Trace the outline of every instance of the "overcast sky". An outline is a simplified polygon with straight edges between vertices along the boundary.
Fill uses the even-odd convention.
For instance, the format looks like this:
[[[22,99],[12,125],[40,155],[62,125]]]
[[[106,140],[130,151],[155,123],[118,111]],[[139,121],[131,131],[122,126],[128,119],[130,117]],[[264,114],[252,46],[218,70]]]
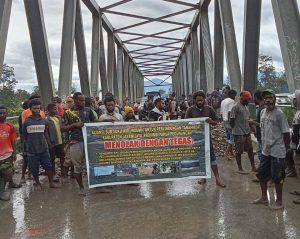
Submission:
[[[18,82],[17,87],[31,92],[33,87],[37,85],[37,81],[33,59],[23,0],[13,0],[5,57],[4,62],[15,68],[15,75]],[[46,30],[55,85],[57,88],[59,73],[60,51],[62,29],[64,0],[42,0]],[[262,18],[260,44],[260,53],[272,56],[277,70],[282,72],[283,68],[282,60],[271,3],[271,0],[262,0]],[[119,11],[151,17],[157,17],[187,8],[176,4],[167,3],[160,0],[133,0],[133,1],[110,10]],[[244,19],[244,1],[240,0],[232,0],[232,5],[240,62],[242,64],[243,27]],[[91,42],[92,15],[84,5],[81,3],[84,25],[86,45],[89,67],[90,70]],[[174,25],[155,23],[133,28],[127,31],[149,34],[167,29],[174,28]],[[108,18],[116,29],[141,21],[124,17],[106,14]],[[169,20],[182,21],[188,23],[193,19],[194,11],[189,13],[167,19]],[[75,48],[74,53],[73,78],[78,91],[79,89],[79,80]],[[187,32],[186,29],[167,35],[173,37],[184,38]],[[118,0],[97,0],[98,4],[102,7],[115,3]],[[211,32],[213,38],[213,0],[209,9]],[[154,39],[153,38],[137,42],[150,43],[164,43],[164,40]],[[120,37],[124,40],[134,37],[122,34]],[[133,46],[128,45],[129,50],[137,49]],[[224,75],[227,76],[226,64],[224,67]],[[196,3],[199,1],[191,0],[185,2]],[[300,0],[296,0],[300,6]]]

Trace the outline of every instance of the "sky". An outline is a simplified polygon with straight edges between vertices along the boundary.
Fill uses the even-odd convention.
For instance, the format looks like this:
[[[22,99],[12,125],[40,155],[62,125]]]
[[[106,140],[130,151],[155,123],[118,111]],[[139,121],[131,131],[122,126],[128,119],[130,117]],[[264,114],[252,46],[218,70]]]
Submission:
[[[30,40],[23,0],[13,0],[11,16],[8,34],[4,63],[14,67],[15,71],[15,76],[18,82],[17,88],[26,90],[31,92],[33,87],[37,85],[37,81]],[[55,87],[57,88],[58,84],[62,29],[64,0],[41,0],[42,4],[49,49]],[[272,9],[271,0],[262,0],[262,7],[261,29],[260,44],[260,54],[272,56],[277,71],[284,71],[281,53]],[[110,10],[119,11],[151,17],[157,17],[187,8],[179,5],[165,2],[158,0],[135,0]],[[241,67],[242,65],[244,12],[244,1],[240,0],[231,0],[240,62]],[[81,3],[89,69],[90,72],[92,25],[92,15],[82,2]],[[142,33],[152,33],[175,27],[168,24],[155,23],[133,28],[127,31]],[[109,14],[105,14],[109,20],[116,29],[141,21]],[[77,89],[80,90],[78,68],[76,57],[76,51],[74,47],[73,81]],[[167,19],[169,20],[182,21],[186,23],[190,23],[194,15],[194,11]],[[187,35],[187,29],[164,35],[167,36],[183,38]],[[213,5],[213,0],[209,8],[209,16],[211,31],[211,37],[213,38]],[[96,0],[101,8],[116,2],[118,0]],[[162,43],[165,41],[152,38],[137,42],[146,43]],[[120,34],[121,40],[126,40],[133,37],[128,35]],[[225,58],[224,73],[224,77],[227,77],[226,60]],[[135,50],[136,46],[126,45],[129,50]],[[187,2],[196,3],[199,1],[191,0],[184,0]],[[108,38],[104,30],[104,38]],[[296,0],[300,6],[300,0]],[[105,40],[105,48],[108,44]],[[171,78],[166,81],[171,81]]]

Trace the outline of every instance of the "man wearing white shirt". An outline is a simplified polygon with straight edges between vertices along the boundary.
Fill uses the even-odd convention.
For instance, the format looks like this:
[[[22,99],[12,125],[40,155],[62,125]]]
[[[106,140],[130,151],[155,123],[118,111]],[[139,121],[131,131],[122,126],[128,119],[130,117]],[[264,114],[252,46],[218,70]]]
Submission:
[[[99,119],[100,122],[109,122],[124,121],[123,118],[124,117],[120,114],[115,112],[116,102],[115,104],[115,99],[112,97],[107,97],[109,98],[105,98],[104,103],[105,107],[106,107],[107,111],[106,113],[101,115]]]
[[[230,113],[235,102],[235,98],[237,94],[238,93],[234,90],[230,90],[227,94],[228,97],[222,101],[221,106],[221,113],[224,124],[225,130],[226,130],[227,144],[228,144],[227,147],[225,154],[228,160],[232,160],[231,159],[233,156],[233,138],[232,129],[229,122],[230,117]]]

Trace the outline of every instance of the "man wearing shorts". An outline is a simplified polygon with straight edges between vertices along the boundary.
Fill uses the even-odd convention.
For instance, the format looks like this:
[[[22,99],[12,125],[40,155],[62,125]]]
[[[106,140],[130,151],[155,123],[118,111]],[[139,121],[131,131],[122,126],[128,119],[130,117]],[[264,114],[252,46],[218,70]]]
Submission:
[[[249,174],[244,171],[242,166],[241,159],[243,152],[247,152],[251,165],[253,173],[257,171],[255,165],[254,160],[254,156],[251,137],[251,131],[249,123],[250,118],[250,113],[248,108],[248,104],[252,97],[250,92],[246,91],[242,91],[240,94],[240,101],[236,103],[233,107],[231,111],[230,118],[230,124],[232,128],[232,131],[234,139],[236,154],[236,160],[238,167],[238,173],[243,174]]]
[[[255,204],[262,204],[266,205],[269,203],[267,195],[267,184],[269,180],[272,180],[275,185],[276,195],[276,200],[273,206],[269,206],[274,210],[283,208],[282,195],[282,191],[285,174],[285,158],[287,150],[289,147],[290,140],[289,127],[286,117],[283,112],[282,112],[275,107],[276,97],[274,91],[270,89],[268,89],[262,92],[266,108],[261,112],[261,128],[262,150],[262,159],[259,166],[257,176],[260,182],[261,192],[262,193],[260,198],[252,202]]]
[[[194,93],[193,97],[194,103],[194,105],[187,109],[186,115],[185,117],[186,119],[191,118],[195,118],[208,117],[206,120],[207,123],[214,126],[218,124],[218,118],[213,108],[207,105],[205,100],[206,98],[205,92],[199,91]],[[226,186],[221,180],[219,175],[218,168],[214,151],[214,148],[212,142],[210,142],[210,152],[211,168],[213,172],[216,179],[216,185],[224,188]],[[197,183],[202,184],[202,185],[206,183],[205,179],[200,181]]]
[[[77,92],[73,94],[74,106],[69,109],[65,111],[61,129],[65,132],[70,132],[70,138],[66,150],[66,156],[65,158],[64,167],[68,168],[73,165],[74,167],[74,176],[79,186],[80,191],[79,194],[84,195],[86,194],[83,184],[82,179],[82,172],[84,165],[84,159],[85,159],[83,138],[82,129],[84,123],[94,122],[97,121],[93,113],[90,108],[85,107],[85,96],[81,92]]]
[[[39,178],[39,167],[40,165],[44,168],[45,172],[48,177],[49,183],[50,188],[58,188],[53,182],[53,174],[48,147],[46,139],[45,134],[47,123],[45,119],[41,117],[40,113],[41,107],[41,103],[38,99],[34,99],[30,101],[29,106],[32,113],[25,121],[23,125],[23,129],[24,141],[26,146],[26,150],[28,158],[29,167],[33,177],[35,181],[35,186],[37,189],[41,189],[41,184]]]
[[[0,106],[0,143],[1,147],[0,148],[0,200],[6,201],[10,200],[10,192],[6,190],[6,183],[12,182],[13,174],[13,162],[16,158],[15,145],[16,137],[17,137],[15,128],[10,122],[6,122],[7,112],[7,108],[3,106]]]

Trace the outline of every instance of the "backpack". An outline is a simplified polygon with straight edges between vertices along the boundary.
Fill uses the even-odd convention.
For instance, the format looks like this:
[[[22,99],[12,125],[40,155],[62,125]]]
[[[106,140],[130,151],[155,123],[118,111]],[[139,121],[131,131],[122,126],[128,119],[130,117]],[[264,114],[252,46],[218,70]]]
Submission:
[[[212,92],[210,96],[210,102],[211,106],[215,109],[217,109],[221,107],[222,98],[222,94],[218,91],[216,90]]]

